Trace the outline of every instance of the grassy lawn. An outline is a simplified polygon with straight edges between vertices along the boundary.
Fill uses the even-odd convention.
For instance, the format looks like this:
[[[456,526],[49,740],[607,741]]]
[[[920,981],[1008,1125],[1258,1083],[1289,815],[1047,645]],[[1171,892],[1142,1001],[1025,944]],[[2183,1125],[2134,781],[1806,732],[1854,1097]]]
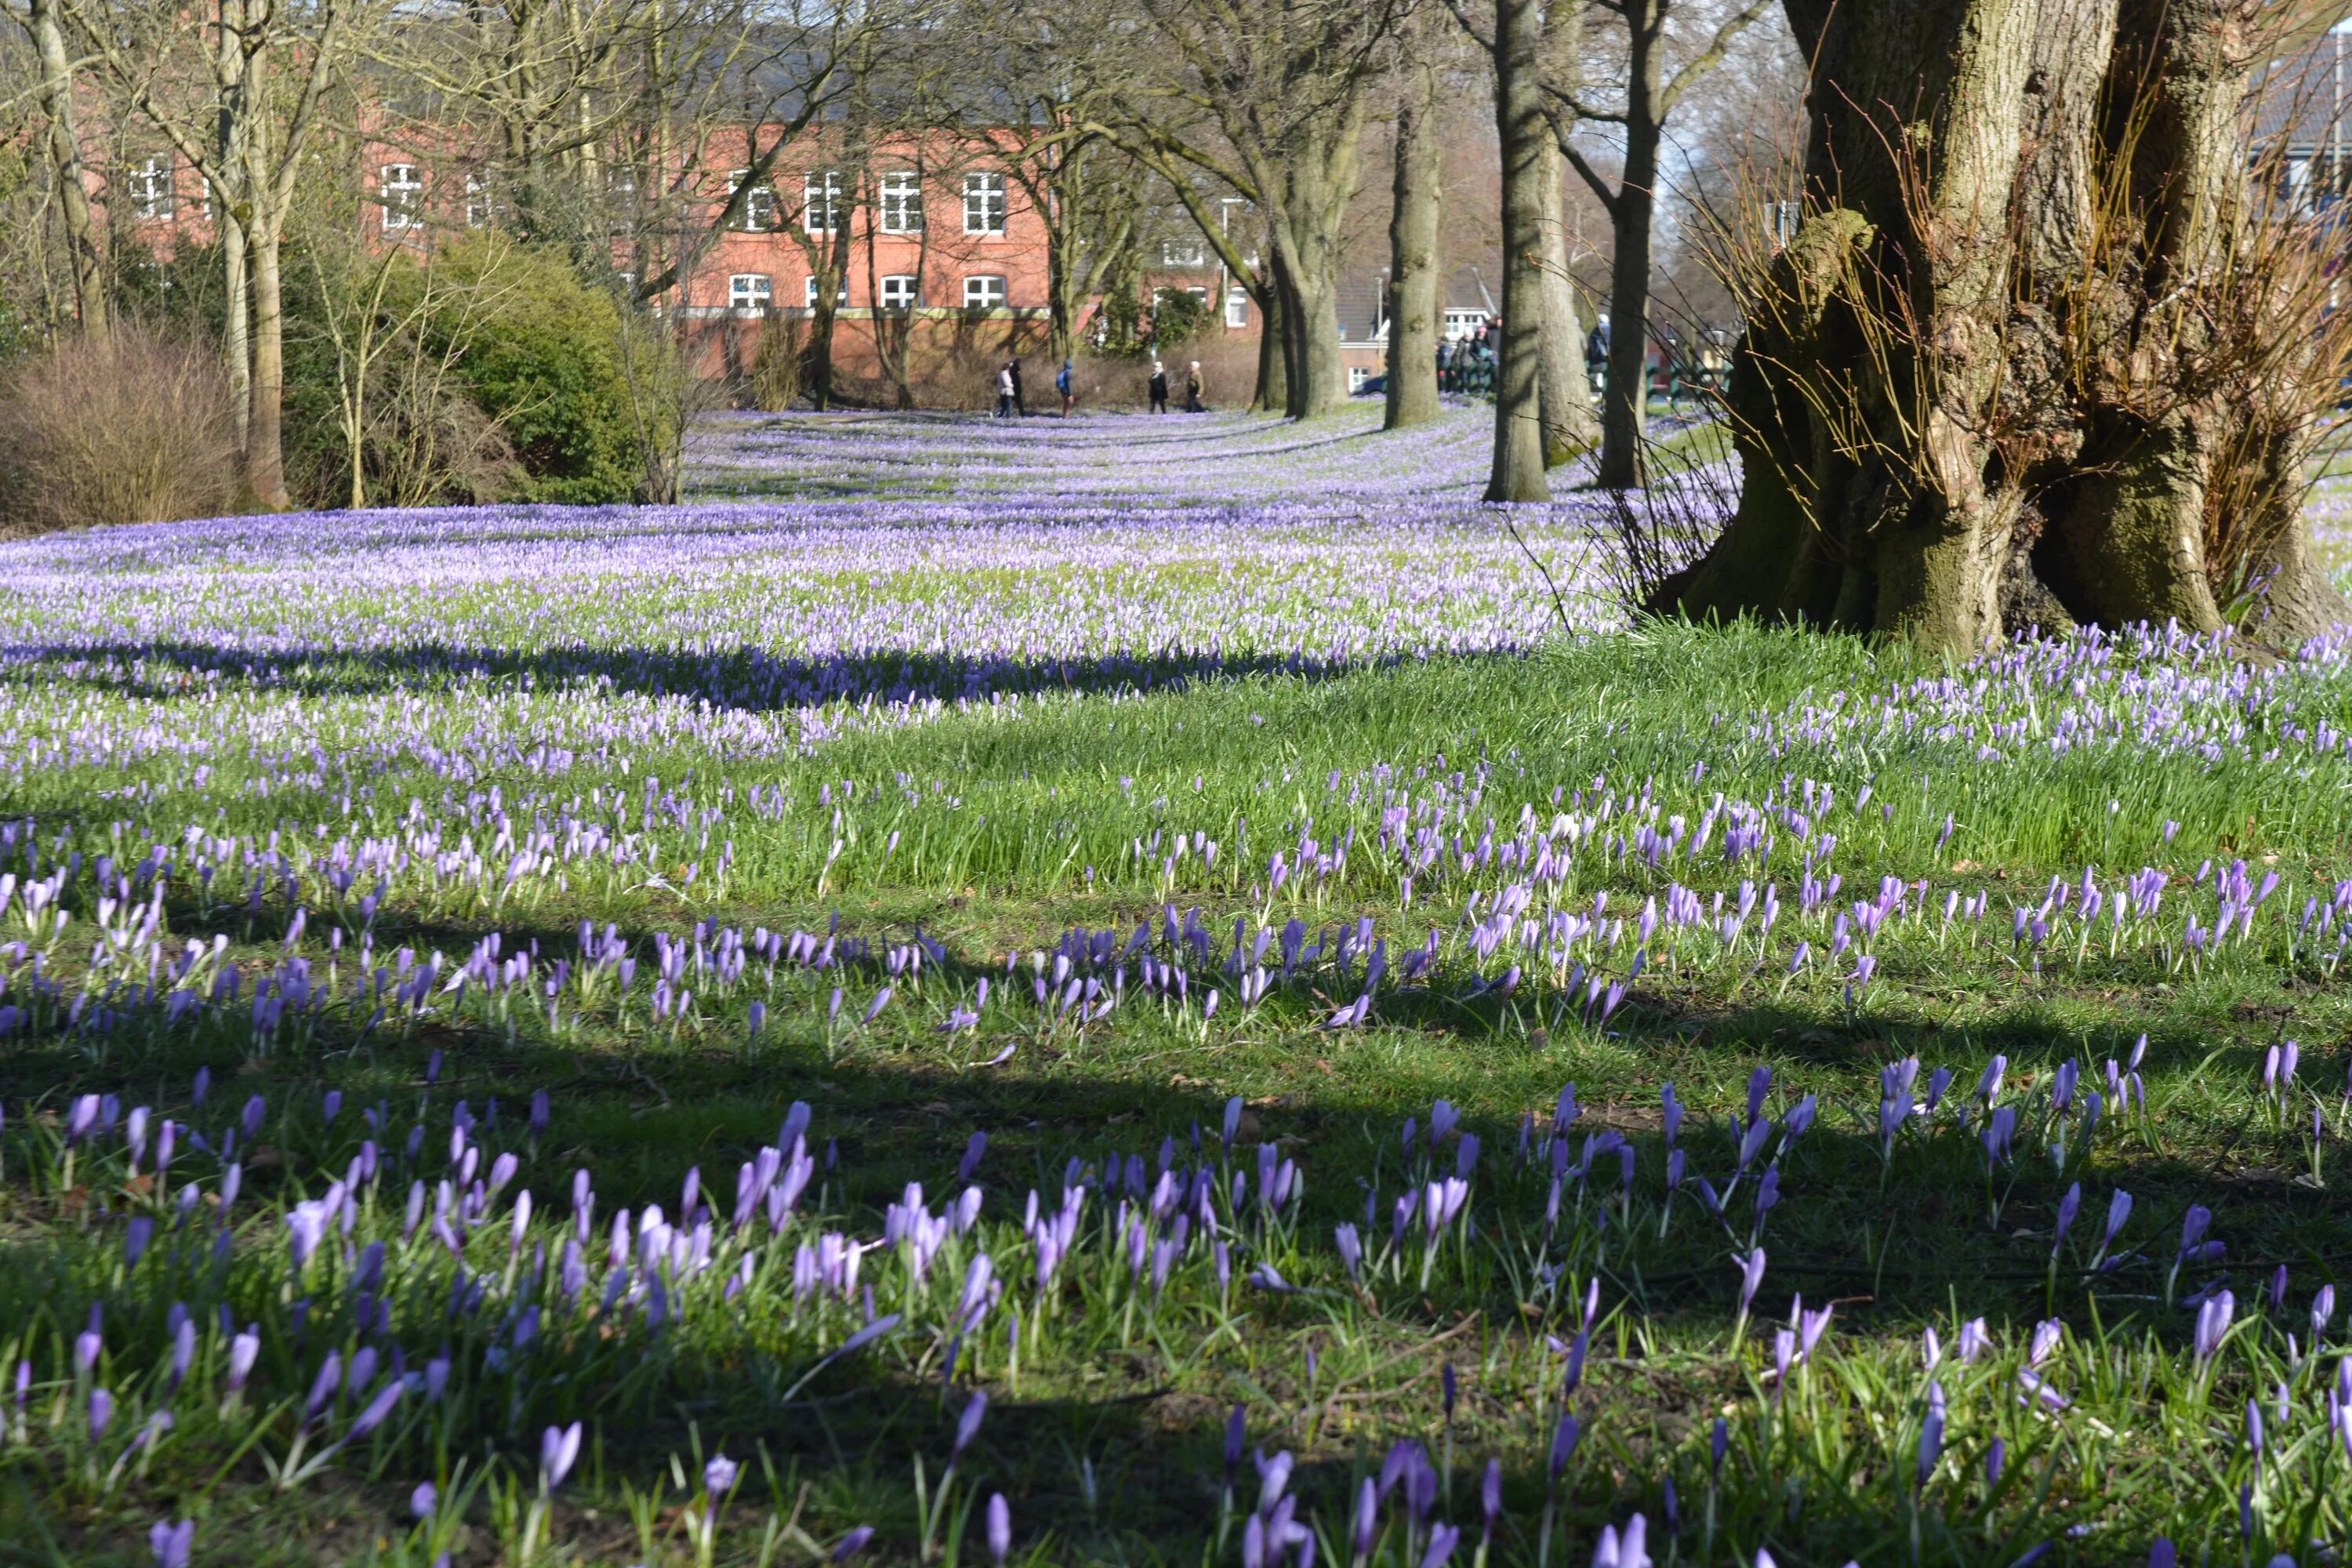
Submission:
[[[1416,437],[1216,418],[1136,450],[1120,421],[742,423],[703,501],[662,512],[509,511],[188,525],[5,546],[0,971],[0,1563],[166,1562],[187,1519],[196,1563],[2060,1563],[2335,1561],[2347,1542],[2345,1321],[2328,1285],[2352,1254],[2343,951],[2352,904],[2347,648],[2273,663],[2164,636],[2009,648],[1944,665],[1777,631],[1603,630],[1581,498],[1519,519],[1588,628],[1563,637],[1537,573],[1478,507],[1475,411]]]

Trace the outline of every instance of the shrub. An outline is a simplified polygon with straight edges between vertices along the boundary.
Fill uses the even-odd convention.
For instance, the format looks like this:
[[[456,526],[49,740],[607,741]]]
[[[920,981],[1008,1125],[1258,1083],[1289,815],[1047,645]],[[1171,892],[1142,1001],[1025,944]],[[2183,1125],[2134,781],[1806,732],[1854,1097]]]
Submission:
[[[236,509],[243,495],[232,391],[215,357],[203,348],[134,326],[120,325],[106,339],[71,338],[15,367],[0,387],[0,526],[18,534],[94,525],[147,522],[215,515]]]
[[[451,300],[430,316],[424,331],[455,347],[460,372],[480,409],[501,431],[525,472],[516,499],[570,503],[598,503],[630,500],[640,479],[636,430],[619,354],[619,305],[609,293],[592,288],[560,252],[542,247],[520,247],[493,235],[462,239],[443,248],[434,263]],[[487,302],[477,298],[461,328],[459,300],[469,291],[493,293]]]

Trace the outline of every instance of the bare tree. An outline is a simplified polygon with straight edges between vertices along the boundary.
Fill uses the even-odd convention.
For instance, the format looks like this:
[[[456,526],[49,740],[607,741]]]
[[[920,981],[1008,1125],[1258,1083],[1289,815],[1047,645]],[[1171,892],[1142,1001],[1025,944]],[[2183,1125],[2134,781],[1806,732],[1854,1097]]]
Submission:
[[[247,391],[245,440],[247,479],[257,502],[278,510],[289,506],[281,441],[284,318],[281,257],[287,222],[326,113],[326,97],[351,65],[359,41],[383,7],[383,0],[317,0],[297,6],[285,0],[223,0],[208,28],[190,29],[185,9],[163,0],[99,5],[96,0],[63,0],[84,48],[117,85],[130,106],[205,180],[216,211],[222,212],[233,313],[250,299],[249,343],[240,346],[233,314],[231,374],[244,374]]]
[[[1622,92],[1614,103],[1591,94],[1581,68],[1580,13],[1565,7],[1554,32],[1544,87],[1550,122],[1560,151],[1609,215],[1612,232],[1609,359],[1602,397],[1601,456],[1596,481],[1606,489],[1639,486],[1647,384],[1648,326],[1654,223],[1664,144],[1669,119],[1695,88],[1723,62],[1740,36],[1770,10],[1775,0],[1718,0],[1713,17],[1692,0],[1591,0],[1595,12],[1616,18],[1622,28]],[[1612,127],[1618,143],[1620,172],[1612,183],[1577,140],[1580,123]],[[1704,41],[1680,59],[1674,59],[1673,25],[1686,20],[1706,30]]]
[[[1283,337],[1286,413],[1303,418],[1337,407],[1347,395],[1337,328],[1339,230],[1359,183],[1361,133],[1375,79],[1382,67],[1400,0],[1138,0],[1167,57],[1130,120],[1130,132],[1171,159],[1201,169],[1255,204],[1268,237],[1270,279],[1278,308],[1268,326]]]

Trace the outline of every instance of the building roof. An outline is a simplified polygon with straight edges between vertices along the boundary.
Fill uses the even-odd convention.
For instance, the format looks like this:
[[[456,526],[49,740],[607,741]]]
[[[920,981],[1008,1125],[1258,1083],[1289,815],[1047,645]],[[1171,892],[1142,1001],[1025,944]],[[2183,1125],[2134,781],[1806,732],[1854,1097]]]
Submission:
[[[2251,93],[2254,103],[2253,133],[2258,142],[2270,144],[2284,134],[2292,152],[2332,147],[2352,152],[2352,37],[2341,31],[2331,31],[2301,53],[2275,60],[2259,73]]]
[[[1338,285],[1338,318],[1343,342],[1381,342],[1386,335],[1385,298],[1389,269],[1385,268],[1343,274]],[[1498,314],[1498,306],[1477,267],[1462,263],[1449,271],[1443,281],[1439,309],[1444,312],[1477,311],[1489,318]]]

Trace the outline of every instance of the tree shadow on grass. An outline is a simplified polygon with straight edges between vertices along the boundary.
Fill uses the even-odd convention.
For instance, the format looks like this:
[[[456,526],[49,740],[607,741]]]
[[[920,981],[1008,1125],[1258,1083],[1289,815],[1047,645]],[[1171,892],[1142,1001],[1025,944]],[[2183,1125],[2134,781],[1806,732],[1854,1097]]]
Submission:
[[[1178,649],[1146,656],[1119,651],[1066,658],[989,658],[889,647],[824,657],[778,656],[748,645],[709,653],[578,645],[528,650],[431,642],[373,649],[314,645],[258,649],[184,641],[93,643],[21,642],[0,647],[0,682],[86,689],[119,697],[166,701],[187,693],[190,680],[234,680],[258,688],[326,697],[364,696],[481,684],[539,690],[587,687],[651,697],[694,697],[726,710],[770,711],[870,703],[984,702],[1009,696],[1171,692],[1205,682],[1269,677],[1319,681],[1426,660],[1423,655],[1323,656]],[[1513,658],[1525,650],[1504,648],[1438,658],[1475,659]]]

